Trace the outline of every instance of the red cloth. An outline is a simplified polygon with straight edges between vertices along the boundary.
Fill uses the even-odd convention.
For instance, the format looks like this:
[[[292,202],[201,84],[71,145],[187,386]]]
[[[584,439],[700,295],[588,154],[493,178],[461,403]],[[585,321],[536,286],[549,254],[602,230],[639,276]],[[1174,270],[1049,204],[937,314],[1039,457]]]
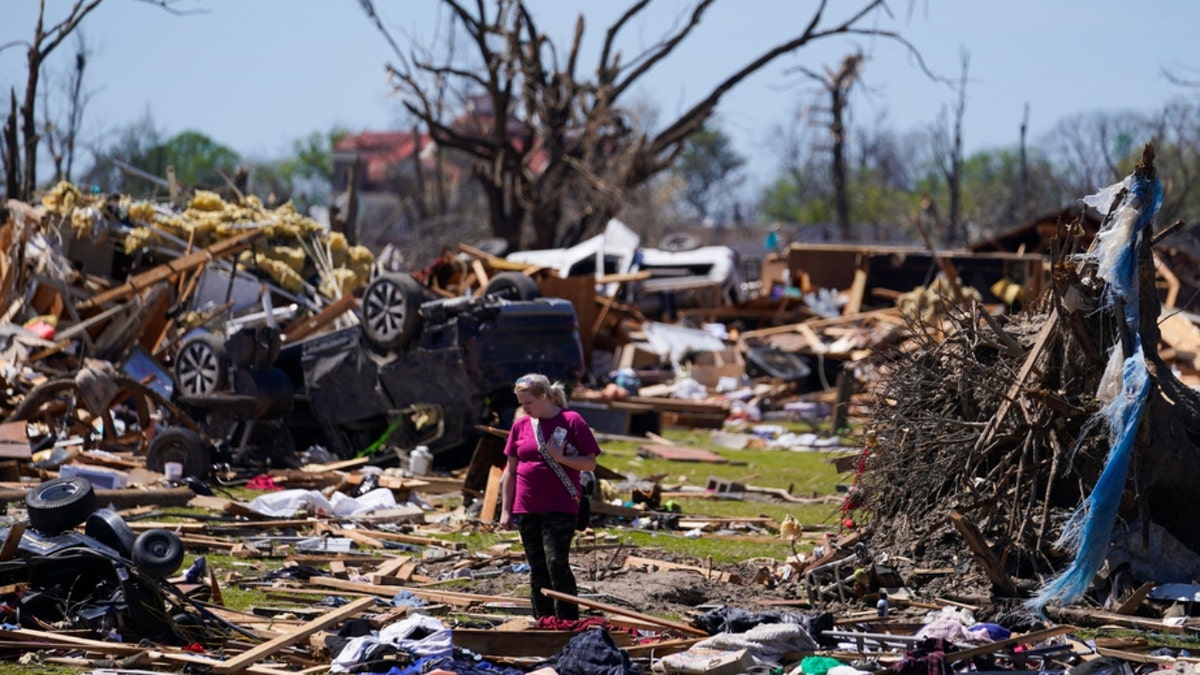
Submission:
[[[576,620],[560,619],[555,616],[543,616],[538,619],[536,626],[538,629],[549,630],[557,630],[579,632],[594,627],[601,627],[608,631],[612,626],[604,617],[590,617]]]
[[[523,416],[513,423],[505,448],[505,456],[518,458],[516,489],[512,512],[516,514],[531,513],[578,513],[579,507],[550,465],[546,463],[538,449],[536,434],[532,427],[530,416]],[[568,430],[564,452],[569,456],[597,456],[601,451],[593,434],[580,414],[565,408],[556,416],[538,421],[544,438],[549,440],[556,429],[563,426]],[[574,485],[577,494],[582,494],[579,471],[562,464],[563,469]]]
[[[262,474],[256,476],[249,481],[246,485],[248,489],[264,491],[282,490],[281,486],[277,485],[272,477],[266,474]]]

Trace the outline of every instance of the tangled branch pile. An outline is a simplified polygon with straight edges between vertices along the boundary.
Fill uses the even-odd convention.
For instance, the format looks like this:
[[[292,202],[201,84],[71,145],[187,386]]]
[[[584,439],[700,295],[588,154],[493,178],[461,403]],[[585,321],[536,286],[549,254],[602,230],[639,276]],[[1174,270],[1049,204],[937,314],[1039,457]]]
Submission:
[[[1200,549],[1200,526],[1170,505],[1189,502],[1200,467],[1200,397],[1176,378],[1158,355],[1160,303],[1155,288],[1150,236],[1148,232],[1137,241],[1136,309],[1141,318],[1133,325],[1111,301],[1093,263],[1064,258],[1055,262],[1051,291],[1035,305],[1012,317],[986,317],[979,305],[950,312],[938,325],[913,325],[916,342],[893,354],[888,376],[882,380],[868,432],[876,439],[856,488],[856,502],[872,516],[871,529],[878,546],[932,568],[952,564],[964,550],[948,516],[960,512],[978,524],[1009,573],[1039,580],[1059,571],[1068,558],[1057,542],[1070,515],[1093,493],[1110,453],[1110,436],[1097,413],[1107,404],[1097,393],[1110,362],[1110,347],[1131,357],[1131,331],[1147,347],[1144,360],[1152,384],[1143,415],[1137,425],[1128,480],[1121,474],[1118,517],[1125,527],[1162,528],[1193,552]]]

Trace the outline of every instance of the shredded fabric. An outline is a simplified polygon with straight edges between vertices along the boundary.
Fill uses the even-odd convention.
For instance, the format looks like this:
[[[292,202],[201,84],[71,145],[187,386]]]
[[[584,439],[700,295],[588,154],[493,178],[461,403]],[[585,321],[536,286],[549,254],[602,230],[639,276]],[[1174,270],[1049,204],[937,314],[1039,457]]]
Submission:
[[[1071,565],[1048,583],[1025,606],[1040,616],[1047,604],[1053,601],[1068,604],[1080,598],[1087,590],[1106,556],[1129,466],[1135,437],[1148,394],[1150,382],[1140,337],[1138,297],[1138,251],[1142,235],[1147,232],[1162,201],[1162,189],[1154,171],[1139,171],[1083,201],[1112,216],[1097,235],[1097,244],[1084,258],[1097,264],[1097,274],[1105,283],[1105,310],[1123,309],[1121,316],[1132,342],[1130,356],[1124,357],[1125,346],[1119,342],[1111,348],[1109,365],[1096,393],[1097,399],[1109,402],[1097,415],[1097,420],[1106,422],[1110,449],[1104,468],[1091,493],[1070,518],[1057,544],[1075,555]]]

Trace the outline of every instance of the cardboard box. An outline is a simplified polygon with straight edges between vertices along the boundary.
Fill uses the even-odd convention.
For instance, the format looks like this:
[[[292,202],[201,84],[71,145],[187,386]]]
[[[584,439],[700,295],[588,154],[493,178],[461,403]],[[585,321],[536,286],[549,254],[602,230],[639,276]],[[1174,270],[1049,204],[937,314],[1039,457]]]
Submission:
[[[736,347],[728,347],[720,352],[714,351],[698,353],[693,359],[690,371],[691,378],[711,389],[716,388],[721,377],[728,377],[738,379],[745,375],[745,363],[741,353]]]

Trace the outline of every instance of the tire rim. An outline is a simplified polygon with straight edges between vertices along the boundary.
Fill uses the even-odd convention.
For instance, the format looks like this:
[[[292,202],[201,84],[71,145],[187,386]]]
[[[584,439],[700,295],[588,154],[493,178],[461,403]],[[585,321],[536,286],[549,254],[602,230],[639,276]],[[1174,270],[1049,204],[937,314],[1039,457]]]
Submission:
[[[40,497],[46,501],[54,501],[73,496],[81,492],[79,485],[73,482],[65,482],[48,486],[40,492]]]
[[[376,335],[385,340],[390,340],[401,333],[405,318],[405,296],[401,288],[391,279],[381,279],[370,286],[363,300],[363,315],[367,324]]]
[[[176,370],[180,387],[186,394],[195,396],[208,394],[215,391],[220,374],[221,363],[211,346],[202,341],[193,341],[184,346],[179,356]]]

